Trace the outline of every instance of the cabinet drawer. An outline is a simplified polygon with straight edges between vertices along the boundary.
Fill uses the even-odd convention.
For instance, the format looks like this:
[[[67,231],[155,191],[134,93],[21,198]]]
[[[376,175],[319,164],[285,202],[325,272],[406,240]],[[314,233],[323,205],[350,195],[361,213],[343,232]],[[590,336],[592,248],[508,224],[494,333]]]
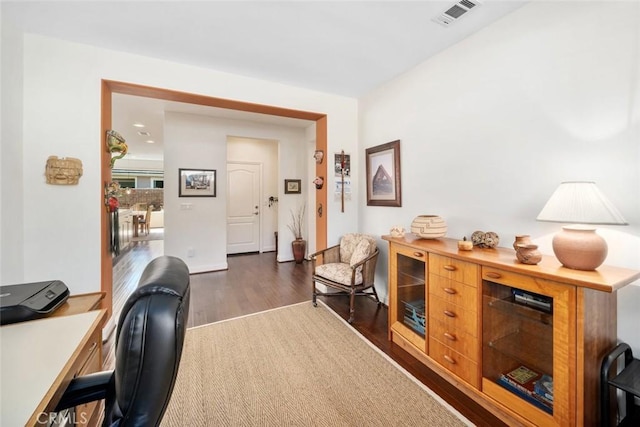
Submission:
[[[443,323],[449,330],[457,332],[464,331],[475,337],[478,337],[478,326],[477,311],[475,306],[471,307],[460,306],[446,301],[438,297],[431,295],[429,299],[429,317],[433,317]]]
[[[441,298],[446,301],[450,302],[474,311],[477,311],[478,303],[478,288],[440,276],[430,272],[428,285],[430,294]]]
[[[78,359],[78,367],[74,376],[83,376],[92,373],[102,371],[101,332],[99,328],[92,336],[86,346],[82,349],[80,357]],[[84,427],[90,425],[93,416],[101,403],[99,400],[81,405],[75,407],[75,415],[76,425]]]
[[[429,319],[429,336],[447,346],[460,353],[472,361],[477,362],[478,358],[479,341],[478,338],[464,331],[449,329],[446,324],[435,318],[431,317]]]
[[[455,259],[434,254],[429,254],[429,260],[428,262],[429,272],[441,276],[476,287],[478,283],[478,279],[479,269],[478,265]]]
[[[75,407],[75,415],[76,425],[81,426],[88,426],[101,401],[95,401],[80,405]],[[101,361],[100,352],[96,350],[91,354],[89,359],[80,373],[81,376],[100,371],[101,369]]]
[[[472,361],[436,340],[430,337],[429,342],[429,354],[432,359],[445,368],[476,388],[479,388],[479,376],[478,365]]]

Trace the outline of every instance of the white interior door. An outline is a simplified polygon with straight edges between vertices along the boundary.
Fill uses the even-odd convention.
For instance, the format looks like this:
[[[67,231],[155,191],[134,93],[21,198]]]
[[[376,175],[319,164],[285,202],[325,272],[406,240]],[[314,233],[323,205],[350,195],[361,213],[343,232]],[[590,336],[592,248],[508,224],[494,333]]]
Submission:
[[[227,254],[234,254],[260,251],[260,206],[261,168],[260,164],[238,163],[227,163],[227,181],[228,185],[227,198]]]

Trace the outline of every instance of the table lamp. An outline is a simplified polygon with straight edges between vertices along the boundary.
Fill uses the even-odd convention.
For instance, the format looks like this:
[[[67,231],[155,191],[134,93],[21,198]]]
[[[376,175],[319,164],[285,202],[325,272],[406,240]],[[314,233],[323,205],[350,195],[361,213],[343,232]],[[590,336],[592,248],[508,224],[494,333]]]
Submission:
[[[556,257],[565,267],[578,270],[594,270],[602,264],[606,258],[608,250],[606,241],[595,232],[595,227],[586,224],[628,225],[628,224],[619,212],[597,187],[594,182],[578,181],[574,182],[562,182],[552,195],[536,219],[540,221],[571,223],[575,225],[563,226],[561,231],[553,237],[552,246]]]

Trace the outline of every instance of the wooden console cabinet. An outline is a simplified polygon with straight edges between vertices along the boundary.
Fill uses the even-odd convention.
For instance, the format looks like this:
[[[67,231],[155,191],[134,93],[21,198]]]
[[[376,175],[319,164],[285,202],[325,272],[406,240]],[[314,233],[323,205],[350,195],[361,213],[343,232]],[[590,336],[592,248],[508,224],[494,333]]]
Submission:
[[[459,251],[455,239],[424,240],[409,234],[403,238],[383,237],[389,244],[389,338],[509,425],[538,426],[599,426],[598,386],[600,363],[605,354],[617,343],[617,289],[640,278],[640,271],[603,266],[594,271],[580,271],[563,268],[554,257],[545,256],[538,265],[524,265],[517,261],[513,250],[502,248]],[[544,397],[517,387],[507,374],[518,370],[543,375],[552,380],[553,390]]]

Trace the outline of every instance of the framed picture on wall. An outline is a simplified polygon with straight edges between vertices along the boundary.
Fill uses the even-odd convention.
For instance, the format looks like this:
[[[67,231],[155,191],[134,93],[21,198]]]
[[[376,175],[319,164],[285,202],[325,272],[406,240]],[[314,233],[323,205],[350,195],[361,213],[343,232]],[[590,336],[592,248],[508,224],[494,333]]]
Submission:
[[[301,192],[301,180],[297,179],[285,179],[285,186],[284,190],[285,194],[300,194]]]
[[[179,197],[216,197],[216,170],[190,169],[179,168]]]
[[[401,207],[401,182],[400,159],[400,141],[396,140],[388,143],[366,149],[366,168],[367,202],[367,206],[384,206]]]

